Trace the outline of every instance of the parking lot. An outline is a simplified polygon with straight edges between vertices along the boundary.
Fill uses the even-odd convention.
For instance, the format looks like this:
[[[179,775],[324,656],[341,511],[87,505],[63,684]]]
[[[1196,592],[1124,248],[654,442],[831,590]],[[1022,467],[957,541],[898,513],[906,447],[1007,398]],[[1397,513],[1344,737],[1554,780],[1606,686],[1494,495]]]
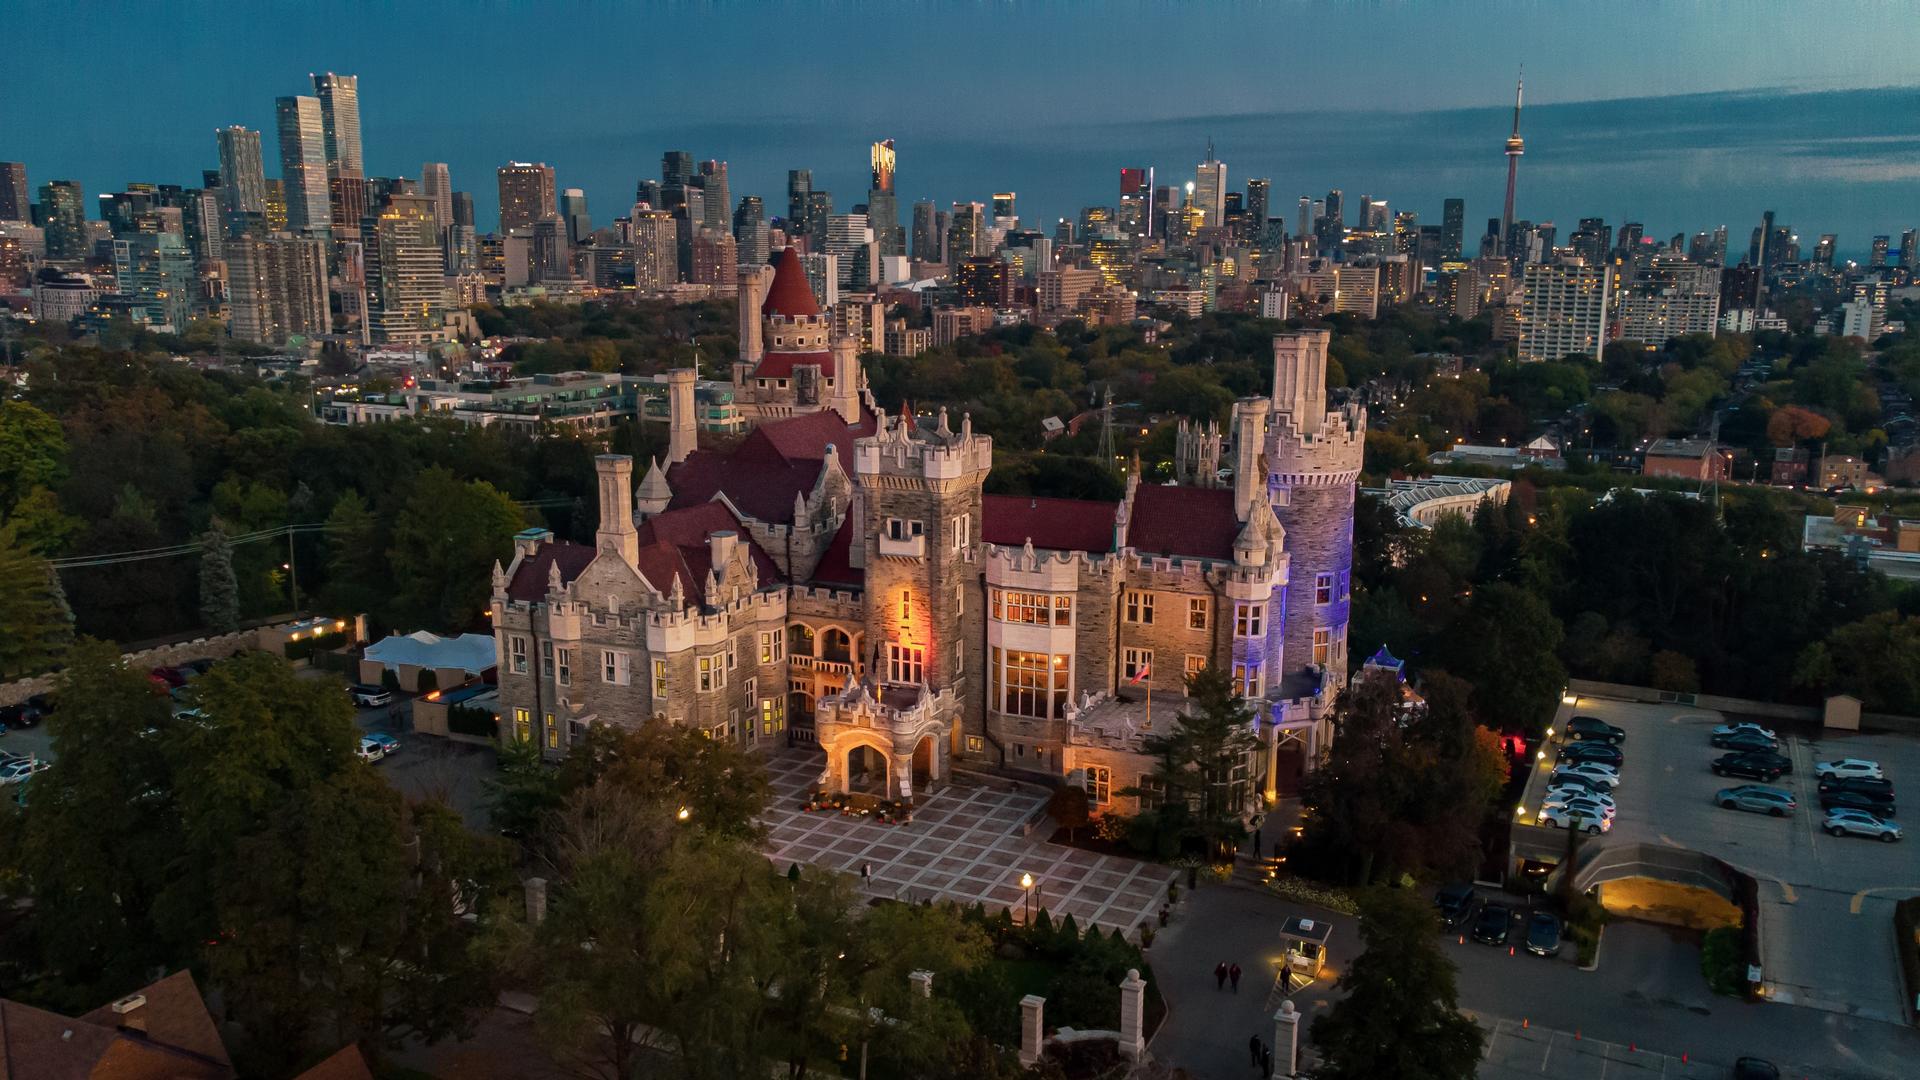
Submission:
[[[1833,837],[1822,832],[1814,762],[1852,756],[1878,761],[1910,810],[1920,796],[1920,740],[1890,735],[1836,732],[1772,724],[1794,769],[1771,784],[1794,793],[1798,809],[1786,818],[1722,809],[1712,802],[1717,790],[1753,781],[1717,777],[1708,766],[1722,752],[1708,745],[1712,728],[1729,720],[1719,713],[1673,705],[1654,705],[1582,698],[1571,712],[1599,718],[1628,731],[1614,826],[1604,841],[1607,845],[1637,843],[1689,849],[1713,856],[1759,880],[1764,983],[1772,1000],[1898,1023],[1904,1020],[1904,993],[1894,948],[1891,911],[1897,898],[1920,894],[1920,835],[1892,845],[1855,837]],[[1536,806],[1554,753],[1550,749],[1527,786],[1529,804]]]

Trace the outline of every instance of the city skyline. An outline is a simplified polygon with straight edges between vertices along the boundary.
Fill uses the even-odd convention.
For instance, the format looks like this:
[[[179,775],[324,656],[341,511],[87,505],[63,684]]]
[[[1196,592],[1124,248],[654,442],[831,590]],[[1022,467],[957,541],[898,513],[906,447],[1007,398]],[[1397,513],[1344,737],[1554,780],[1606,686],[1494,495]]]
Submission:
[[[1011,87],[1029,92],[1011,117],[942,87],[959,75],[918,65],[899,94],[876,94],[834,77],[851,61],[832,50],[811,50],[861,8],[789,8],[785,19],[726,17],[730,6],[657,12],[656,24],[688,30],[687,47],[658,57],[648,84],[616,87],[596,64],[539,69],[536,50],[518,53],[541,78],[469,81],[458,57],[489,48],[531,17],[525,12],[490,13],[491,35],[461,20],[435,19],[448,44],[430,53],[395,48],[409,34],[358,35],[364,19],[326,8],[293,16],[256,50],[227,50],[184,27],[156,27],[152,46],[185,62],[140,77],[146,94],[183,80],[177,106],[136,124],[40,125],[15,133],[3,156],[27,162],[33,182],[72,177],[92,196],[137,181],[188,183],[213,164],[204,132],[231,124],[271,133],[276,97],[314,92],[307,72],[350,72],[363,78],[366,174],[412,176],[422,160],[448,162],[455,188],[475,193],[478,221],[497,220],[491,172],[511,159],[552,163],[560,186],[582,188],[601,222],[628,210],[635,179],[654,173],[660,149],[730,162],[732,190],[778,201],[787,168],[809,168],[842,207],[864,200],[872,141],[897,140],[901,207],[928,197],[943,205],[1016,189],[1028,220],[1046,221],[1109,202],[1119,167],[1152,163],[1163,176],[1189,173],[1212,136],[1233,181],[1270,176],[1277,201],[1332,187],[1380,195],[1434,220],[1444,197],[1465,197],[1470,231],[1497,214],[1514,66],[1529,62],[1526,169],[1515,217],[1565,223],[1593,214],[1644,221],[1651,236],[1745,223],[1769,208],[1807,232],[1838,232],[1843,253],[1865,255],[1869,235],[1900,230],[1892,208],[1920,201],[1918,89],[1878,89],[1920,83],[1913,31],[1876,4],[1829,12],[1859,31],[1831,56],[1794,49],[1792,5],[1761,4],[1725,27],[1709,11],[1647,13],[1643,26],[1689,56],[1687,65],[1651,65],[1624,51],[1596,64],[1578,44],[1596,19],[1577,10],[1501,12],[1512,46],[1457,71],[1437,63],[1411,81],[1334,79],[1314,50],[1291,50],[1285,80],[1237,80],[1240,64],[1182,65],[1209,33],[1283,25],[1266,9],[1231,4],[1189,13],[1146,48],[1098,20],[1048,40],[1049,65],[1022,65]],[[66,107],[134,92],[125,73],[56,46],[0,72],[0,92],[30,109],[58,98]],[[677,97],[672,109],[626,107],[660,84],[696,78],[720,41],[749,47],[779,32],[795,43],[757,53],[752,75],[715,93]],[[1416,4],[1373,33],[1450,56],[1476,18]],[[1182,71],[1174,93],[1092,94],[1101,62]],[[890,42],[911,26],[943,30],[976,22],[933,4],[910,13],[866,10],[875,41]],[[90,39],[66,32],[113,16],[29,7],[17,19],[50,41]],[[1022,8],[986,25],[1043,34],[1066,18],[1054,8]],[[1011,63],[986,49],[975,60],[982,79]],[[398,32],[421,16],[394,12],[387,21]],[[1312,3],[1291,11],[1346,10]],[[1776,166],[1763,179],[1754,159]]]

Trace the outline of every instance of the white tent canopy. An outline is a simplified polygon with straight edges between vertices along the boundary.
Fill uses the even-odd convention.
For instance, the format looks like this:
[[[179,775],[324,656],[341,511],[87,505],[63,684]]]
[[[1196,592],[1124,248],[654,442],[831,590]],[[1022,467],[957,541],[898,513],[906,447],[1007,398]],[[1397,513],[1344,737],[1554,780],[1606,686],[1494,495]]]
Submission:
[[[364,659],[376,662],[393,671],[404,665],[421,668],[458,669],[477,675],[496,666],[495,639],[490,635],[466,634],[455,637],[443,637],[424,630],[410,634],[390,636],[367,647],[363,652]]]

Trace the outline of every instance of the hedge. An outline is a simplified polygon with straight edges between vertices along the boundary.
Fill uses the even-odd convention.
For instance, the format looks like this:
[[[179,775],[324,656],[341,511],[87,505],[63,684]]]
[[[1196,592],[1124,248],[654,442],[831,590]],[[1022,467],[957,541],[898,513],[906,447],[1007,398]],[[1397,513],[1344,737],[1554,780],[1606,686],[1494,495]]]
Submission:
[[[1900,964],[1904,973],[1909,1003],[1920,1001],[1920,896],[1901,901],[1896,905],[1894,915],[1897,946]]]
[[[497,736],[497,717],[491,710],[475,706],[456,704],[448,709],[447,728],[451,733],[492,738]]]
[[[313,635],[287,641],[284,648],[286,658],[291,661],[305,659],[317,652],[331,651],[345,643],[348,635],[345,631],[328,631],[323,633],[317,632]]]

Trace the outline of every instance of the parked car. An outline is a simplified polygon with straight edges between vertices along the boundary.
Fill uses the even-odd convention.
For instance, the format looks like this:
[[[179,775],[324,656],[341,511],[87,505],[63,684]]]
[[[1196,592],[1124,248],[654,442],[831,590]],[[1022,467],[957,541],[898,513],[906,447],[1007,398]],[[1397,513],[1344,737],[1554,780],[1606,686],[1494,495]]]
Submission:
[[[1823,810],[1847,809],[1862,810],[1879,817],[1888,818],[1896,816],[1896,804],[1891,794],[1878,795],[1849,791],[1820,792],[1818,799]]]
[[[164,666],[156,666],[149,671],[149,678],[157,683],[163,683],[169,689],[183,686],[187,680],[180,673],[179,668]]]
[[[1587,716],[1575,716],[1569,722],[1566,729],[1569,738],[1577,741],[1594,740],[1615,744],[1624,743],[1627,733],[1623,728],[1605,722],[1595,717]]]
[[[1610,803],[1603,804],[1584,795],[1566,796],[1549,795],[1542,802],[1543,809],[1563,809],[1586,816],[1608,819],[1615,817],[1616,807]]]
[[[1575,808],[1550,806],[1541,808],[1537,817],[1538,823],[1550,828],[1563,828],[1581,830],[1591,835],[1599,835],[1611,830],[1612,818],[1582,812]]]
[[[42,718],[42,711],[29,701],[24,701],[10,706],[0,707],[0,730],[31,727],[39,723]]]
[[[10,785],[22,783],[34,775],[49,768],[52,763],[34,758],[23,760],[13,761],[0,766],[0,785]]]
[[[1624,763],[1624,754],[1617,746],[1599,741],[1582,741],[1568,744],[1561,748],[1557,757],[1558,763],[1597,762],[1614,766],[1616,769]]]
[[[374,708],[389,705],[392,701],[392,692],[382,686],[369,684],[352,684],[346,688],[355,705],[364,708]]]
[[[1546,794],[1546,799],[1565,798],[1588,799],[1610,809],[1615,806],[1615,800],[1612,795],[1598,789],[1583,786],[1577,783],[1567,783],[1548,787]]]
[[[1769,739],[1776,739],[1777,735],[1775,731],[1753,722],[1739,722],[1720,725],[1714,728],[1712,734],[1718,736],[1729,735],[1742,732],[1751,732],[1759,734]]]
[[[1434,905],[1444,928],[1453,929],[1464,924],[1475,909],[1477,894],[1471,884],[1457,883],[1443,886],[1435,892]]]
[[[1852,835],[1876,838],[1884,842],[1895,842],[1901,839],[1901,830],[1897,825],[1863,810],[1851,808],[1835,808],[1828,810],[1823,829],[1833,836]]]
[[[1741,777],[1771,781],[1791,770],[1791,762],[1783,756],[1769,751],[1753,751],[1749,752],[1732,752],[1715,759],[1711,766],[1713,774],[1725,777]]]
[[[1885,779],[1879,763],[1870,760],[1854,758],[1844,758],[1835,760],[1816,763],[1816,775],[1820,777]]]
[[[1743,1056],[1734,1063],[1731,1080],[1780,1080],[1781,1074],[1777,1066],[1769,1061],[1757,1057]]]
[[[1507,944],[1513,917],[1512,911],[1506,905],[1489,903],[1482,907],[1478,916],[1475,920],[1471,935],[1474,941],[1484,944],[1497,946]]]
[[[1584,783],[1602,790],[1610,791],[1619,785],[1618,768],[1598,762],[1558,763],[1550,776],[1550,784],[1557,785],[1568,781]]]
[[[1723,735],[1715,733],[1709,743],[1716,748],[1741,751],[1753,751],[1757,750],[1776,751],[1780,748],[1777,739],[1756,731],[1738,731]]]
[[[1525,940],[1526,950],[1536,955],[1548,957],[1556,955],[1560,950],[1562,934],[1561,919],[1549,912],[1535,910],[1529,917]]]
[[[369,733],[361,738],[357,753],[361,759],[370,763],[375,762],[398,751],[399,747],[398,741],[391,735],[384,733]]]
[[[1715,802],[1724,809],[1737,809],[1780,817],[1792,812],[1798,805],[1790,792],[1777,788],[1754,784],[1719,790],[1715,797]]]
[[[1848,791],[1891,798],[1894,790],[1893,782],[1884,778],[1858,777],[1821,777],[1817,784],[1817,790],[1823,794],[1838,791]]]

